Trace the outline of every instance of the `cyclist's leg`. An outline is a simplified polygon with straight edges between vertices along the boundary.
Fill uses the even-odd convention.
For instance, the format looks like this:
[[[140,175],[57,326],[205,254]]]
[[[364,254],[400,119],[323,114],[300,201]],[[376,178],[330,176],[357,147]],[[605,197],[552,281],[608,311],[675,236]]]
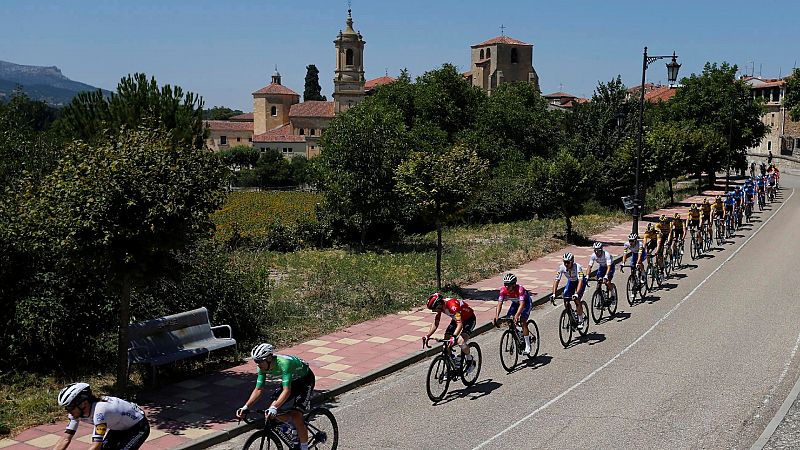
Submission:
[[[476,321],[476,316],[474,315],[463,322],[463,326],[459,339],[460,348],[465,360],[468,364],[473,361],[473,357],[470,353],[469,346],[468,346],[470,337],[475,327]]]

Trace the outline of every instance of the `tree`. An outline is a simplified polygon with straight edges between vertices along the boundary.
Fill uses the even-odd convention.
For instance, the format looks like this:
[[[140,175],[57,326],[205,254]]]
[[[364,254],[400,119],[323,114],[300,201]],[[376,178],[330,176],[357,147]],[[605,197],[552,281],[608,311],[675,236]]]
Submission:
[[[585,202],[591,198],[593,190],[592,182],[596,161],[590,156],[580,160],[563,148],[549,161],[538,160],[534,162],[543,169],[533,171],[537,176],[536,180],[540,185],[540,190],[545,191],[547,197],[554,207],[554,211],[565,219],[565,237],[568,242],[572,240],[572,224],[571,219],[582,212]],[[540,170],[545,174],[539,174]]]
[[[795,68],[790,76],[786,78],[786,93],[784,97],[784,105],[789,112],[790,116],[793,121],[800,121],[800,68]]]
[[[726,152],[722,155],[711,153],[707,155],[721,158],[706,160],[703,170],[711,176],[715,171],[726,168],[729,160],[734,166],[740,164],[746,157],[745,152],[747,148],[756,146],[765,135],[768,127],[761,121],[764,106],[758,101],[751,101],[750,86],[744,81],[735,79],[738,66],[722,63],[721,65],[706,63],[701,74],[694,74],[682,80],[682,86],[669,102],[673,121],[687,121],[697,128],[709,128],[718,136],[725,136],[729,141],[730,153]]]
[[[291,184],[291,171],[290,164],[278,149],[267,149],[263,151],[258,159],[255,170],[261,187],[279,187]]]
[[[303,98],[304,96],[304,101],[327,101],[326,97],[321,95],[321,87],[319,83],[319,71],[314,64],[307,65],[307,73],[305,77],[305,84]]]
[[[145,74],[137,73],[123,78],[118,85],[116,93],[107,98],[100,90],[80,93],[63,111],[62,124],[69,135],[85,142],[96,142],[108,139],[115,139],[122,129],[133,130],[137,129],[158,130],[168,132],[173,145],[180,147],[185,146],[198,149],[203,148],[206,132],[203,122],[203,99],[190,91],[184,94],[182,87],[166,85],[159,87],[154,77],[148,80]]]
[[[397,182],[397,191],[410,204],[415,205],[415,210],[422,213],[423,217],[435,223],[437,232],[436,276],[437,290],[441,289],[442,226],[462,214],[478,189],[487,172],[488,166],[487,162],[478,157],[476,152],[461,146],[455,146],[442,153],[420,152],[412,152],[404,162],[398,166],[395,178]]]
[[[227,120],[234,116],[238,115],[243,114],[243,111],[237,109],[237,110],[222,106],[215,106],[211,108],[203,111],[203,118],[206,120]]]
[[[635,95],[629,102],[627,88],[622,82],[620,76],[606,83],[599,83],[593,94],[590,102],[573,104],[572,113],[565,116],[565,124],[571,139],[570,147],[575,149],[578,156],[593,155],[599,160],[604,161],[618,148],[631,133],[635,133],[638,122],[639,102]],[[623,116],[623,128],[619,127],[617,120],[618,115]]]
[[[119,322],[117,348],[117,385],[123,388],[127,382],[127,332],[132,287],[146,285],[173,269],[173,256],[202,237],[209,236],[213,227],[208,216],[222,203],[221,191],[226,171],[219,158],[210,152],[187,145],[175,145],[176,139],[170,133],[124,129],[117,132],[115,141],[92,144],[77,142],[64,149],[55,169],[41,180],[28,178],[21,184],[15,203],[21,231],[20,238],[34,250],[50,255],[61,268],[79,273],[103,274],[114,289],[116,310]],[[102,310],[99,306],[89,313],[101,314]]]
[[[255,148],[243,145],[239,145],[219,152],[219,156],[225,164],[233,169],[251,169],[255,167],[260,157],[260,151]]]
[[[681,124],[674,122],[666,122],[657,125],[648,131],[644,145],[642,171],[650,182],[661,181],[668,181],[671,204],[674,204],[674,196],[672,179],[686,173],[689,168],[690,158],[687,152],[692,150],[692,128],[687,124]]]
[[[440,68],[425,73],[416,80],[414,91],[414,126],[425,123],[433,124],[447,134],[449,142],[454,143],[457,133],[473,127],[477,121],[479,109],[487,97],[482,90],[465,82],[461,73],[451,64],[445,64]]]
[[[395,189],[394,175],[396,168],[409,152],[404,124],[399,111],[369,98],[334,118],[320,140],[320,146],[326,150],[319,156],[317,170],[326,199],[325,208],[333,217],[359,232],[361,245],[363,250],[369,230],[382,226],[392,227],[398,223],[397,211],[399,203]]]

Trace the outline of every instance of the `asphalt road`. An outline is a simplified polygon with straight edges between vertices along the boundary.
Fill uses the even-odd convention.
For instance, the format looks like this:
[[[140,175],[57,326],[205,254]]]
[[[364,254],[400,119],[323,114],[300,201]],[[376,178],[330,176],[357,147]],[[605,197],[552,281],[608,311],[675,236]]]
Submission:
[[[800,252],[796,223],[800,223],[800,195],[792,195],[800,177],[783,175],[781,198],[729,243],[694,262],[685,254],[686,267],[643,303],[630,307],[622,300],[615,320],[590,325],[588,339],[564,350],[558,339],[557,322],[561,307],[546,306],[532,314],[540,327],[542,342],[539,358],[509,374],[501,367],[498,354],[500,331],[492,331],[477,338],[485,357],[479,383],[467,390],[459,383],[451,383],[451,391],[442,402],[432,405],[425,392],[425,378],[430,359],[346,394],[330,405],[339,422],[341,449],[395,449],[556,448],[607,449],[636,448],[750,448],[773,417],[800,375],[797,351],[800,344],[800,285],[794,272],[796,257]],[[240,448],[246,435],[213,447],[217,449]],[[627,274],[617,272],[616,281],[622,294]]]

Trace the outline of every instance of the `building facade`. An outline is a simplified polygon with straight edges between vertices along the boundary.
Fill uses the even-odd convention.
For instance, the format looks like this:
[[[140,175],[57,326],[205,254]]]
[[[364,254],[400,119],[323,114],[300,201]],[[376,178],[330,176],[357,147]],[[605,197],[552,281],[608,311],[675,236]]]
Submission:
[[[768,155],[770,151],[774,154],[793,155],[800,151],[800,122],[792,121],[787,110],[782,103],[786,93],[786,83],[784,79],[767,79],[746,76],[742,78],[751,86],[751,93],[754,99],[762,99],[766,109],[761,119],[764,124],[768,126],[769,130],[758,146],[748,149],[749,153]]]
[[[523,81],[534,83],[537,89],[540,90],[538,76],[533,66],[533,45],[518,40],[508,36],[502,35],[471,46],[471,58],[470,71],[463,74],[472,85],[480,88],[491,95],[492,90],[501,84],[510,82]]]

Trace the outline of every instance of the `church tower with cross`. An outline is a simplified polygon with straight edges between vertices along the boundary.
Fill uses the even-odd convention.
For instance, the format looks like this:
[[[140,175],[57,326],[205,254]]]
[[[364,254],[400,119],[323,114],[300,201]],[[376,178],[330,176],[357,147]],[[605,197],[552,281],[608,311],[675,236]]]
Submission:
[[[353,21],[350,8],[348,11],[348,16],[346,22],[346,30],[340,31],[334,43],[336,50],[336,60],[333,97],[334,101],[334,111],[337,115],[363,100],[365,96],[365,82],[363,60],[363,55],[365,42],[360,33],[355,31],[353,27]]]
[[[467,79],[473,85],[479,87],[491,95],[492,91],[501,84],[509,82],[522,81],[532,82],[539,90],[539,81],[538,76],[533,66],[533,45],[510,37],[504,34],[505,27],[501,25],[501,35],[471,46],[471,60],[470,71],[464,74]]]

